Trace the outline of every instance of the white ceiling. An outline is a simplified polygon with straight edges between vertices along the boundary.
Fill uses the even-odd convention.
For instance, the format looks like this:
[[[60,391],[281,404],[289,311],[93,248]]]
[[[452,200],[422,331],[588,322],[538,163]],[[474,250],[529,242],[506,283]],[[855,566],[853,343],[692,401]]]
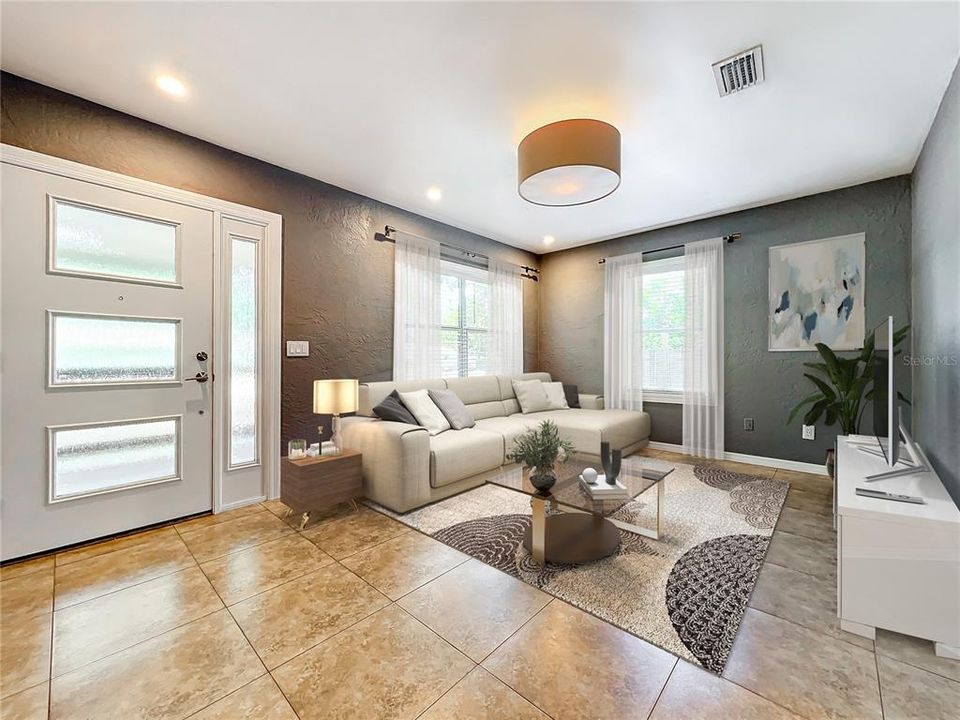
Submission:
[[[2,4],[2,68],[11,72],[354,191],[520,247],[543,253],[543,235],[556,236],[553,250],[684,220],[822,191],[911,171],[958,57],[958,3],[348,3],[6,3]],[[525,203],[516,192],[516,146],[525,134],[542,124],[570,117],[596,117],[618,126],[623,138],[623,185],[610,197],[586,206],[550,209]],[[739,94],[719,98],[710,64],[762,42],[767,82]],[[151,81],[160,72],[174,73],[189,86],[189,96],[177,101],[158,92]],[[424,193],[431,185],[443,188],[443,200],[433,204]]]

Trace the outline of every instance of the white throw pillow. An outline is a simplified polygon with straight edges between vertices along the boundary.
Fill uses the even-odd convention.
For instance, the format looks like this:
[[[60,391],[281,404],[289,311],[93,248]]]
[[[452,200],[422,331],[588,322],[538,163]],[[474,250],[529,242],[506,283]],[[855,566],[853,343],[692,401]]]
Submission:
[[[402,403],[414,416],[419,424],[426,428],[430,435],[436,435],[451,428],[449,422],[438,407],[430,397],[427,389],[399,393]]]
[[[549,410],[564,409],[569,408],[564,391],[562,382],[544,382],[542,385],[547,397]]]
[[[522,411],[524,414],[548,410],[549,402],[541,380],[534,379],[532,380],[512,380],[513,388]]]

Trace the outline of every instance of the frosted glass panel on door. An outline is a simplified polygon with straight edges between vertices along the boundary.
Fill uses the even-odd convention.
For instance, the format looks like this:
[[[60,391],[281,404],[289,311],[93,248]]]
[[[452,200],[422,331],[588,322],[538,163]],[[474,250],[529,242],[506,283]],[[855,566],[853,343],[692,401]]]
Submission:
[[[177,250],[178,234],[176,224],[159,221],[55,200],[52,270],[61,272],[174,284],[178,281],[177,264]]]
[[[230,466],[236,466],[258,461],[258,366],[257,257],[258,243],[234,237],[231,243],[231,255],[232,259],[230,301]]]
[[[80,427],[51,428],[50,433],[52,471],[51,476],[51,501],[117,490],[127,487],[179,478],[180,419],[175,417]]]
[[[51,325],[51,385],[84,385],[171,382],[178,380],[179,321],[167,319],[133,318],[53,313]]]

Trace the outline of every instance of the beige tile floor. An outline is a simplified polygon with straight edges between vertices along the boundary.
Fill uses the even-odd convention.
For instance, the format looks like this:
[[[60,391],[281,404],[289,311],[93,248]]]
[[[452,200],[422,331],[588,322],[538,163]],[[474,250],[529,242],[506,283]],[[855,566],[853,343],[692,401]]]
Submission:
[[[960,663],[935,657],[930,643],[882,632],[875,643],[840,631],[835,615],[835,537],[830,519],[831,489],[825,478],[730,462],[731,470],[787,479],[793,485],[723,677],[715,676],[369,509],[329,513],[300,533],[293,529],[276,501],[215,516],[208,516],[0,568],[0,716],[4,720],[165,718],[288,720],[319,718],[531,719],[562,718],[740,719],[835,718],[954,718],[960,703]],[[649,454],[680,461],[685,457],[651,450]]]

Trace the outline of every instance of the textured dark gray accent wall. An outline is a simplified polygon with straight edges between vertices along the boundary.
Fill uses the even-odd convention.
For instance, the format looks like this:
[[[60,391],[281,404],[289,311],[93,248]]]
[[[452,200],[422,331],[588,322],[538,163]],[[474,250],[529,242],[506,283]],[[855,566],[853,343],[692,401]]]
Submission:
[[[912,264],[914,327],[912,354],[918,364],[912,366],[915,400],[913,412],[914,433],[956,504],[960,507],[960,289],[960,137],[960,68],[958,64],[913,172],[913,219]]]
[[[312,414],[312,380],[321,378],[354,377],[364,380],[385,380],[392,376],[393,294],[393,244],[374,242],[373,235],[387,224],[520,264],[538,266],[537,256],[397,208],[3,72],[0,78],[0,138],[3,142],[112,171],[282,214],[283,220],[283,338],[310,340],[310,358],[284,358],[282,365],[282,440],[292,437],[316,438],[316,426],[323,421],[329,435],[329,421]],[[538,285],[524,280],[524,369],[538,370]]]
[[[543,281],[541,289],[540,358],[542,369],[565,382],[576,382],[587,392],[602,392],[603,306],[603,269],[596,261],[603,257],[668,246],[742,231],[743,239],[725,247],[725,430],[727,451],[819,463],[833,443],[837,429],[818,426],[816,441],[802,441],[800,421],[785,426],[790,407],[809,393],[808,381],[803,378],[803,362],[814,361],[815,352],[770,353],[767,349],[767,297],[768,247],[859,232],[866,232],[866,304],[868,329],[892,313],[899,325],[907,322],[910,314],[910,178],[902,176],[549,254],[542,258]],[[652,417],[652,440],[678,443],[683,436],[679,406],[645,405]],[[743,417],[755,418],[755,432],[743,431]],[[868,420],[860,430],[870,432]]]

